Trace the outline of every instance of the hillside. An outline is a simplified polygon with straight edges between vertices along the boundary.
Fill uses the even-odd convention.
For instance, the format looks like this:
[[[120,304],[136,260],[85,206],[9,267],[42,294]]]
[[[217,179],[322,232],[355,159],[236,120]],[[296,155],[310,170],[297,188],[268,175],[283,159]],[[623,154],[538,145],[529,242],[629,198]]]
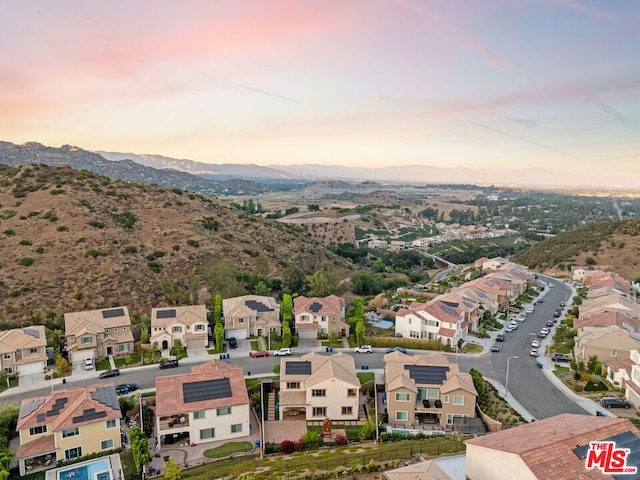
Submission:
[[[640,277],[640,220],[635,219],[593,223],[547,239],[513,256],[514,260],[538,271],[551,274],[561,274],[574,265],[582,265],[593,260],[598,268],[614,271],[630,280]]]
[[[223,201],[202,195],[159,186],[125,182],[67,167],[50,167],[39,165],[16,168],[0,165],[0,266],[3,274],[0,283],[0,320],[11,323],[24,321],[33,315],[52,317],[64,312],[126,304],[135,313],[148,312],[152,306],[167,305],[181,292],[194,292],[202,302],[209,296],[207,286],[221,280],[219,274],[209,268],[221,260],[229,260],[243,272],[277,276],[289,265],[299,265],[309,274],[320,263],[328,260],[341,268],[344,264],[335,256],[300,232],[296,227],[244,214]]]

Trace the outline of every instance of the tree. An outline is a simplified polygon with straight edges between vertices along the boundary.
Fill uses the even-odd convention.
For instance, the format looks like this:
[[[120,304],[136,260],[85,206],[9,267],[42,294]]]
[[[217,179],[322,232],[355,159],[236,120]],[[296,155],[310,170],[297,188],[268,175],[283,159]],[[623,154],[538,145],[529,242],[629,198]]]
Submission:
[[[482,373],[478,369],[472,368],[469,372],[472,378],[475,387],[479,398],[484,394],[484,381]]]
[[[316,212],[320,210],[319,204],[308,204],[307,207],[308,211],[312,212]]]
[[[224,341],[224,336],[225,334],[224,327],[221,322],[217,322],[214,327],[215,344],[216,348],[216,352],[220,353],[223,351]]]
[[[215,296],[214,305],[214,324],[220,323],[221,322],[222,314],[222,298],[219,294]]]
[[[139,319],[140,335],[140,340],[141,344],[148,344],[150,336],[150,316],[145,313],[140,315]]]
[[[290,325],[287,323],[282,325],[282,339],[283,347],[290,347],[291,345],[291,330]]]
[[[371,440],[375,438],[376,430],[376,425],[371,421],[367,421],[361,428],[359,433],[359,437],[361,441]]]
[[[148,439],[142,431],[137,425],[129,431],[129,434],[134,463],[138,475],[142,473],[143,466],[150,462],[151,458],[151,455],[148,444]]]
[[[596,265],[597,262],[596,261],[593,257],[587,257],[585,260],[585,264],[588,265]]]
[[[363,321],[359,321],[356,325],[355,331],[356,335],[356,342],[358,345],[362,345],[364,341],[365,327],[364,323]]]
[[[351,284],[353,293],[360,295],[374,295],[380,293],[382,290],[382,286],[379,276],[367,271],[363,271],[358,273],[351,278]]]
[[[241,276],[239,271],[231,261],[226,260],[215,263],[204,270],[202,275],[210,293],[215,295],[218,294],[225,298],[229,298],[246,294],[246,290],[239,280]]]
[[[56,353],[54,359],[57,375],[62,376],[71,371],[71,367],[66,359],[59,353]]]
[[[259,281],[255,286],[252,292],[256,295],[267,296],[271,294],[271,290],[264,281]]]
[[[306,284],[305,273],[299,265],[295,264],[289,264],[285,269],[282,276],[284,289],[290,293],[299,292],[304,293]]]
[[[293,316],[293,302],[292,298],[290,294],[284,293],[282,299],[281,307],[280,312],[281,310],[282,323],[288,323],[290,326]]]
[[[169,459],[166,463],[166,469],[164,474],[165,479],[170,480],[180,480],[182,473],[182,468],[178,467],[175,463],[172,457],[169,457]]]

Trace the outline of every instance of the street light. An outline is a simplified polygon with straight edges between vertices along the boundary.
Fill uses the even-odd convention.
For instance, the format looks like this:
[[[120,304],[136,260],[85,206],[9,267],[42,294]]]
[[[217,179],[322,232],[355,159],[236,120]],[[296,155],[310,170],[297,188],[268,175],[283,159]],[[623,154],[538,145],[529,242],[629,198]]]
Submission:
[[[518,359],[518,356],[512,356],[508,358],[507,363],[506,377],[505,386],[505,397],[508,396],[508,388],[509,372],[510,360],[513,359]]]

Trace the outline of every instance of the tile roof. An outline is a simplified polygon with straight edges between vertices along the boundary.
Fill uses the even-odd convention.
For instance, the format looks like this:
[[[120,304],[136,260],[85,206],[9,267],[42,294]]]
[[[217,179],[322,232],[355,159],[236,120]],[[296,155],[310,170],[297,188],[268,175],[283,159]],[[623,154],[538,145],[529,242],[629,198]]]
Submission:
[[[286,357],[282,357],[280,361],[281,368],[280,373],[281,382],[294,381],[303,381],[305,388],[318,384],[332,378],[336,378],[349,385],[359,388],[360,382],[356,374],[355,363],[354,357],[340,352],[330,356],[322,355],[316,352],[311,352],[299,358],[293,359]],[[311,374],[286,374],[286,363],[289,361],[299,362],[306,361],[310,362]]]
[[[306,313],[322,316],[335,315],[341,316],[346,304],[345,299],[334,295],[324,297],[311,297],[299,296],[293,299],[294,315],[298,315]],[[311,312],[310,308],[316,302],[320,308]]]
[[[37,438],[34,440],[25,444],[19,445],[16,451],[16,459],[27,458],[56,452],[56,449],[54,435],[46,435]]]
[[[276,300],[272,297],[253,295],[247,295],[243,296],[223,299],[223,315],[226,317],[233,317],[245,315],[253,315],[257,317],[265,315],[279,315],[280,307]],[[256,302],[272,310],[267,312],[260,312],[251,308],[246,303]]]
[[[102,332],[107,328],[111,328],[123,326],[130,326],[131,322],[127,306],[122,307],[76,312],[64,313],[65,325],[65,335],[78,335],[84,333],[98,333]],[[103,312],[112,311],[116,311],[119,309],[123,309],[123,315],[105,318],[104,319]]]
[[[155,308],[152,309],[151,318],[151,327],[166,327],[178,323],[184,325],[191,326],[198,323],[207,323],[206,305],[190,305],[188,306],[178,306]],[[175,311],[175,316],[166,316],[161,312],[168,312],[169,311]],[[160,312],[160,318],[158,318],[158,312]]]
[[[201,410],[208,410],[222,407],[249,404],[249,399],[242,368],[236,365],[229,364],[220,360],[211,360],[200,365],[192,367],[191,373],[179,375],[156,377],[156,415],[166,416]],[[185,402],[183,388],[184,384],[227,378],[230,383],[232,397],[218,398],[193,402]]]
[[[44,326],[40,325],[3,331],[0,331],[0,353],[9,352],[14,352],[15,350],[29,348],[36,348],[46,346],[47,340]]]
[[[445,394],[457,390],[464,390],[477,396],[477,392],[473,383],[472,377],[468,374],[464,373],[459,373],[449,377],[443,384],[440,389],[441,393]]]
[[[573,450],[578,446],[588,445],[590,441],[606,439],[625,432],[631,432],[640,439],[637,428],[626,419],[569,414],[562,414],[557,416],[468,440],[466,444],[515,454],[519,456],[536,478],[541,480],[554,479],[574,479],[578,473],[585,476],[579,478],[600,479],[611,478],[611,476],[603,475],[596,470],[587,471],[583,460],[577,457]]]
[[[438,335],[445,337],[453,338],[456,334],[456,330],[442,327],[440,327],[438,331]]]

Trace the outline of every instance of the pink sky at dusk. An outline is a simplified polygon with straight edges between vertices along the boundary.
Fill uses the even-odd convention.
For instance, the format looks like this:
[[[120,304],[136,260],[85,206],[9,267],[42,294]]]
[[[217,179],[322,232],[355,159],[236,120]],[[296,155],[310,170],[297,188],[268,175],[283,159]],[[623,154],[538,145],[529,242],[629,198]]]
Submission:
[[[34,141],[53,146],[72,144],[90,150],[149,153],[213,163],[249,163],[277,165],[313,163],[372,167],[421,163],[440,167],[515,168],[534,166],[559,170],[602,169],[640,173],[640,3],[621,0],[605,2],[569,0],[472,0],[464,2],[414,0],[306,1],[62,1],[6,0],[0,6],[0,139],[16,143]]]

